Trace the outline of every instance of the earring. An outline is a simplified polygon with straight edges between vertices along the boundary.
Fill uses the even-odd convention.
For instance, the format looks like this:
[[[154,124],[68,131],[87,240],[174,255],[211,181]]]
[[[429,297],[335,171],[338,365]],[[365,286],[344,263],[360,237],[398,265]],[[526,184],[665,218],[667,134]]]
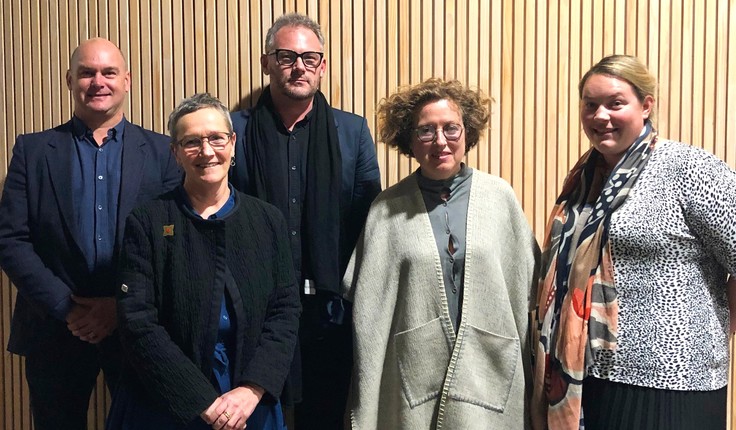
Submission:
[[[236,165],[235,158],[233,157],[231,157],[230,166],[233,167]]]

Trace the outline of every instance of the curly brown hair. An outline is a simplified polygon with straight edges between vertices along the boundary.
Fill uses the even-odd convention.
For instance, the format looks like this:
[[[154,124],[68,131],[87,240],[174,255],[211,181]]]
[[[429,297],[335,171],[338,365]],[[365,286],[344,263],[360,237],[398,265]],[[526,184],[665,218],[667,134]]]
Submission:
[[[488,107],[490,100],[479,90],[472,90],[456,80],[447,81],[437,78],[431,78],[419,84],[401,88],[395,93],[381,101],[377,111],[379,134],[379,140],[396,149],[401,153],[409,156],[413,156],[411,148],[419,112],[426,104],[440,100],[448,100],[453,102],[459,109],[465,131],[466,153],[476,145],[489,120],[489,112]]]

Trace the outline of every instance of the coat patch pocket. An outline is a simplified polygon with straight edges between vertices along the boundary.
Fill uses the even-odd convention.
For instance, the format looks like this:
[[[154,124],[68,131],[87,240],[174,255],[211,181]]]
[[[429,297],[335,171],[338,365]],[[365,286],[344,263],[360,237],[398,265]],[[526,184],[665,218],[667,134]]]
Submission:
[[[439,396],[446,374],[450,358],[451,351],[442,328],[442,321],[438,318],[415,328],[394,335],[394,341],[403,391],[411,408],[413,408]]]
[[[450,392],[451,398],[480,406],[487,409],[503,412],[506,406],[512,386],[517,365],[520,358],[520,342],[518,338],[505,337],[468,325],[464,334],[463,343],[457,362],[454,380]]]

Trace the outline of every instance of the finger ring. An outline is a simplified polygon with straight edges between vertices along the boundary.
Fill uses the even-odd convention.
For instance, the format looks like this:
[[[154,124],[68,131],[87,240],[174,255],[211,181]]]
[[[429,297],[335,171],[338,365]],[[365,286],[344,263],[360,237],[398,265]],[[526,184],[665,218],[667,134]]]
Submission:
[[[226,419],[229,420],[230,420],[231,416],[226,410],[223,414],[224,416],[225,414]]]

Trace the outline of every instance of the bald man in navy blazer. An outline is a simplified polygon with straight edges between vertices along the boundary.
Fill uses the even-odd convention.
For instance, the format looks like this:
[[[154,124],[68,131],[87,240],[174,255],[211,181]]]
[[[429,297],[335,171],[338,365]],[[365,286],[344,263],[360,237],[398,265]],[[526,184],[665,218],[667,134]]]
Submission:
[[[181,177],[168,145],[167,137],[132,124],[123,117],[123,105],[130,86],[130,75],[121,51],[107,39],[91,39],[80,44],[72,55],[66,81],[74,102],[74,116],[69,122],[47,131],[17,136],[0,204],[0,265],[18,290],[8,347],[9,351],[26,357],[26,372],[35,427],[39,429],[84,429],[90,395],[101,367],[111,390],[119,368],[118,340],[114,333],[117,325],[114,295],[115,287],[115,266],[126,217],[132,208],[175,187]]]

